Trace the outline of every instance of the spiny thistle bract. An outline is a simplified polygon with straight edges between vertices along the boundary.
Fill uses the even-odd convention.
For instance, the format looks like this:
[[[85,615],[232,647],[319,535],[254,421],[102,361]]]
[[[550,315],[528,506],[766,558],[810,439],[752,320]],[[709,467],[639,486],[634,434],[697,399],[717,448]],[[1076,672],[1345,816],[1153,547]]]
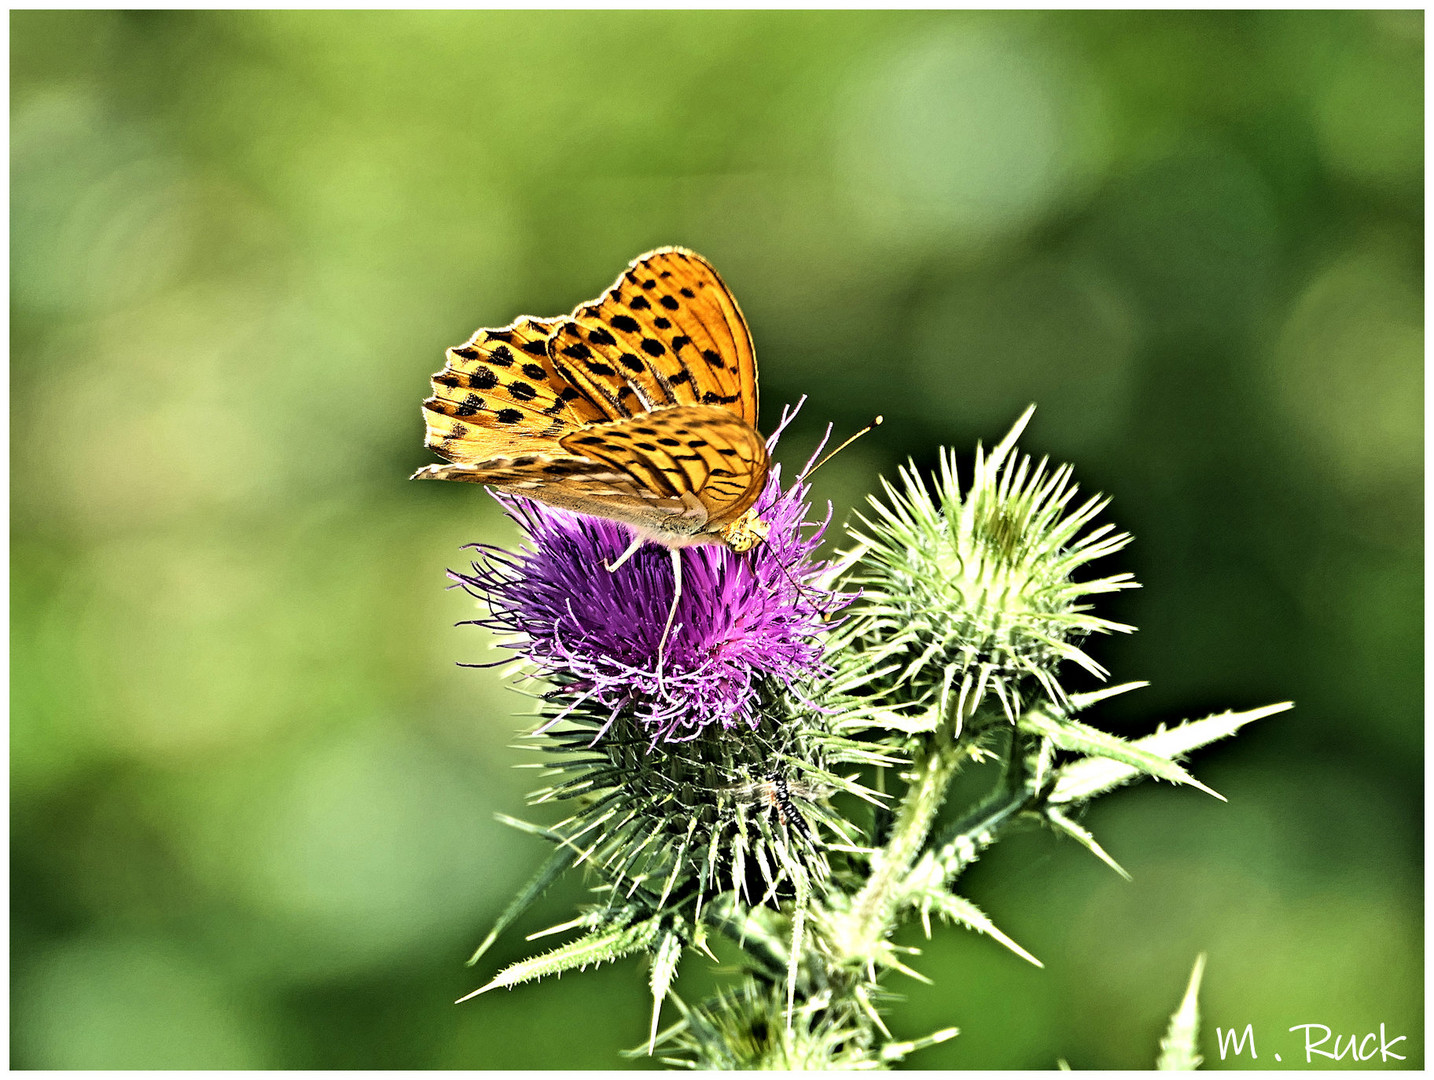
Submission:
[[[673,905],[690,908],[695,919],[704,902],[720,891],[732,891],[749,903],[772,903],[821,884],[829,873],[819,830],[850,840],[850,826],[831,811],[826,799],[838,790],[855,790],[851,781],[830,771],[837,763],[870,754],[824,730],[823,717],[769,685],[763,690],[763,725],[736,738],[717,729],[691,739],[654,747],[641,726],[625,715],[610,725],[605,715],[587,707],[568,708],[562,723],[537,736],[555,781],[534,794],[534,801],[571,800],[577,807],[551,829],[626,896],[647,896],[657,909]]]
[[[858,565],[850,581],[861,589],[860,613],[869,645],[896,668],[889,683],[907,697],[933,698],[942,716],[948,716],[953,693],[957,728],[991,694],[1013,721],[1029,698],[1028,686],[1034,682],[1055,706],[1065,706],[1066,694],[1056,676],[1059,662],[1067,659],[1102,679],[1107,673],[1079,647],[1091,632],[1131,632],[1134,628],[1090,614],[1086,597],[1137,586],[1128,572],[1078,583],[1071,576],[1086,563],[1121,550],[1131,538],[1107,524],[1078,535],[1109,501],[1095,496],[1069,512],[1077,490],[1067,464],[1050,470],[1045,459],[1033,467],[1029,456],[1011,453],[1032,412],[1032,406],[987,458],[978,447],[971,485],[963,496],[953,451],[942,449],[934,500],[913,465],[902,469],[899,489],[883,479],[886,501],[870,497],[873,515],[851,531],[859,546],[845,557]]]

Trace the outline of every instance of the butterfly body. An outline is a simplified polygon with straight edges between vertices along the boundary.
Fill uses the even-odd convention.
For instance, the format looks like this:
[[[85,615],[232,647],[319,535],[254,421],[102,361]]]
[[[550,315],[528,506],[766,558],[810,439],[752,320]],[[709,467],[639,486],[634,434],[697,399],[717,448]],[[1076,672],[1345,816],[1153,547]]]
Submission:
[[[681,248],[662,248],[637,258],[604,295],[557,319],[523,317],[504,327],[478,330],[466,344],[448,350],[445,369],[433,376],[433,395],[423,403],[427,444],[451,463],[421,468],[412,478],[476,482],[576,512],[624,522],[639,536],[673,549],[699,543],[721,543],[740,553],[766,537],[766,524],[751,509],[765,484],[770,464],[765,442],[756,430],[757,388],[754,351],[743,315],[714,269],[700,256]]]

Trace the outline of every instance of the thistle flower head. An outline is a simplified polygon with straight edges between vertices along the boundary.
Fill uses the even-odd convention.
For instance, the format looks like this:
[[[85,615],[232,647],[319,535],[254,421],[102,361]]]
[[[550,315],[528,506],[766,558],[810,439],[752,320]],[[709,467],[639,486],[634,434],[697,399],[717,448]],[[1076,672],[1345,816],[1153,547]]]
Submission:
[[[574,514],[515,497],[495,495],[527,535],[523,549],[513,554],[484,544],[470,574],[449,572],[452,578],[488,605],[490,616],[474,621],[511,637],[506,644],[530,663],[530,672],[557,685],[552,697],[574,706],[606,709],[610,721],[628,709],[653,741],[686,741],[709,729],[757,728],[761,719],[759,687],[768,679],[781,686],[808,680],[823,670],[821,635],[828,616],[848,599],[819,583],[828,567],[811,558],[828,522],[806,523],[808,486],[800,480],[783,489],[776,465],[754,507],[770,528],[765,542],[740,555],[715,543],[680,549],[682,590],[659,665],[659,652],[674,593],[674,569],[669,551],[649,542],[613,572],[607,569],[631,543],[631,532],[619,523]]]
[[[875,515],[852,533],[860,546],[846,557],[859,559],[855,580],[863,586],[863,620],[888,661],[894,661],[898,681],[937,697],[943,716],[954,693],[957,723],[971,715],[988,693],[995,696],[1009,719],[1020,713],[1034,683],[1056,707],[1064,707],[1067,697],[1055,675],[1060,661],[1068,660],[1101,678],[1106,671],[1079,647],[1089,633],[1134,629],[1090,614],[1086,597],[1136,586],[1129,574],[1076,582],[1072,577],[1085,563],[1123,548],[1131,538],[1106,524],[1078,536],[1109,501],[1095,496],[1071,510],[1077,491],[1068,465],[1051,468],[1012,451],[1033,410],[1028,410],[987,458],[978,450],[972,481],[963,494],[953,453],[942,450],[934,500],[913,467],[902,469],[900,488],[883,481],[888,500],[870,499]]]

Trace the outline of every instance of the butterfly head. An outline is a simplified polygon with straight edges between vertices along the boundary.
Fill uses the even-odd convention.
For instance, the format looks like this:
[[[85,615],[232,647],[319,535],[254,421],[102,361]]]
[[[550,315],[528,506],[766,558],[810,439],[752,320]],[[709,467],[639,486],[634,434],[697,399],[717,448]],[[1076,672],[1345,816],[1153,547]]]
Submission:
[[[749,508],[737,519],[722,529],[721,540],[734,551],[739,553],[747,551],[766,539],[769,534],[769,525],[758,516],[755,510]]]

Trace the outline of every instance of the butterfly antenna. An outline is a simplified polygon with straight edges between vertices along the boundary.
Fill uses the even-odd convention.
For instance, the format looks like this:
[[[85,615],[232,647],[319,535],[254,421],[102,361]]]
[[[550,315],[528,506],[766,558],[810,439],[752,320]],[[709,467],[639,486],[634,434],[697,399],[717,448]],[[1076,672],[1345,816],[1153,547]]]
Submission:
[[[829,613],[821,605],[818,598],[810,598],[815,596],[814,590],[806,589],[792,577],[769,541],[764,539],[762,543],[768,546],[771,551],[775,565],[800,596],[807,599],[813,608],[821,611],[824,616]]]
[[[858,439],[882,424],[885,418],[881,415],[877,415],[872,422],[848,438],[837,447],[828,453],[814,465],[804,471],[797,479],[798,483],[804,481],[827,462]]]
[[[797,477],[796,483],[802,483],[824,464],[855,441],[883,423],[885,418],[881,415],[877,415],[872,422],[848,438]],[[783,575],[799,594],[804,596],[811,590],[806,590],[792,578],[773,548],[774,561]],[[816,608],[821,609],[821,604],[815,601],[808,601]],[[764,539],[762,542],[770,546],[770,542]]]

